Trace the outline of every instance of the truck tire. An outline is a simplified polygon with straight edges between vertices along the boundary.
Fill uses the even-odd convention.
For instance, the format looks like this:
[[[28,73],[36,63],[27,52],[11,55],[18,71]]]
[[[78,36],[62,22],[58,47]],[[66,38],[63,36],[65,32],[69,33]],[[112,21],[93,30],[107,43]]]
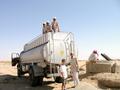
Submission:
[[[39,83],[41,87],[43,84],[43,76],[41,76],[39,77],[40,83]]]
[[[29,70],[29,73],[30,85],[34,87],[39,85],[40,83],[40,76],[35,76],[34,73],[32,66]]]
[[[20,77],[22,76],[22,68],[20,64],[18,64],[17,67],[17,76]]]

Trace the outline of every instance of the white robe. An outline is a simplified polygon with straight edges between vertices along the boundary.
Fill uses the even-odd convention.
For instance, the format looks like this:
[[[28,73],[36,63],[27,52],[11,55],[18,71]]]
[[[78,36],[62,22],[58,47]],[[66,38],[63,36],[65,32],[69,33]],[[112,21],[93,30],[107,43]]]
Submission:
[[[72,59],[71,60],[71,72],[74,83],[74,87],[75,86],[79,84],[79,80],[78,75],[79,77],[78,73],[78,69],[79,69],[77,65],[77,61],[76,60],[78,59],[74,58]]]

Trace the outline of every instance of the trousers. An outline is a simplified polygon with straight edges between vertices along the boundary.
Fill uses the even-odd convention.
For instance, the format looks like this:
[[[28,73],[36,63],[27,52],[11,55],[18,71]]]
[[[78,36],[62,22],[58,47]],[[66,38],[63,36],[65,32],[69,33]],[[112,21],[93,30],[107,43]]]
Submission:
[[[79,72],[72,72],[72,76],[73,80],[75,86],[79,84],[80,80],[79,82],[78,73]]]

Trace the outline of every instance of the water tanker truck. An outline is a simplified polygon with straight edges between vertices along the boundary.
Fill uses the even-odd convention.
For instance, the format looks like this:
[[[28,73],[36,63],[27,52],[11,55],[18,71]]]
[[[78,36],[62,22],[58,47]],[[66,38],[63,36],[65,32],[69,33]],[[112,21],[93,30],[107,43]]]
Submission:
[[[42,85],[43,81],[43,78],[54,77],[55,81],[60,81],[58,80],[59,74],[59,67],[61,63],[61,60],[64,59],[66,60],[66,64],[69,68],[70,58],[70,52],[75,53],[74,44],[74,37],[72,33],[70,32],[58,32],[54,33],[51,32],[44,34],[37,37],[32,40],[24,45],[24,49],[23,50],[20,54],[16,53],[12,53],[11,56],[12,62],[12,66],[17,66],[17,73],[18,77],[20,77],[25,74],[28,73],[29,75],[31,87],[32,86]]]

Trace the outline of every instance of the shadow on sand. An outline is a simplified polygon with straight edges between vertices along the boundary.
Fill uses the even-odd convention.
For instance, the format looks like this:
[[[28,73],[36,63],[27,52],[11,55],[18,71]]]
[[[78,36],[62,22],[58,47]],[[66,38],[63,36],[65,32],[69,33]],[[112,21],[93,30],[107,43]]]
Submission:
[[[79,76],[80,80],[85,79],[83,78],[88,78],[89,76],[93,76],[98,73],[88,73],[84,72],[84,73],[81,74],[81,72]]]
[[[49,85],[50,84],[55,83],[52,81],[44,81],[43,86],[31,87],[29,83],[29,79],[28,76],[23,76],[20,78],[17,77],[17,76],[13,76],[8,74],[6,75],[0,75],[0,90],[52,90],[55,88]]]

